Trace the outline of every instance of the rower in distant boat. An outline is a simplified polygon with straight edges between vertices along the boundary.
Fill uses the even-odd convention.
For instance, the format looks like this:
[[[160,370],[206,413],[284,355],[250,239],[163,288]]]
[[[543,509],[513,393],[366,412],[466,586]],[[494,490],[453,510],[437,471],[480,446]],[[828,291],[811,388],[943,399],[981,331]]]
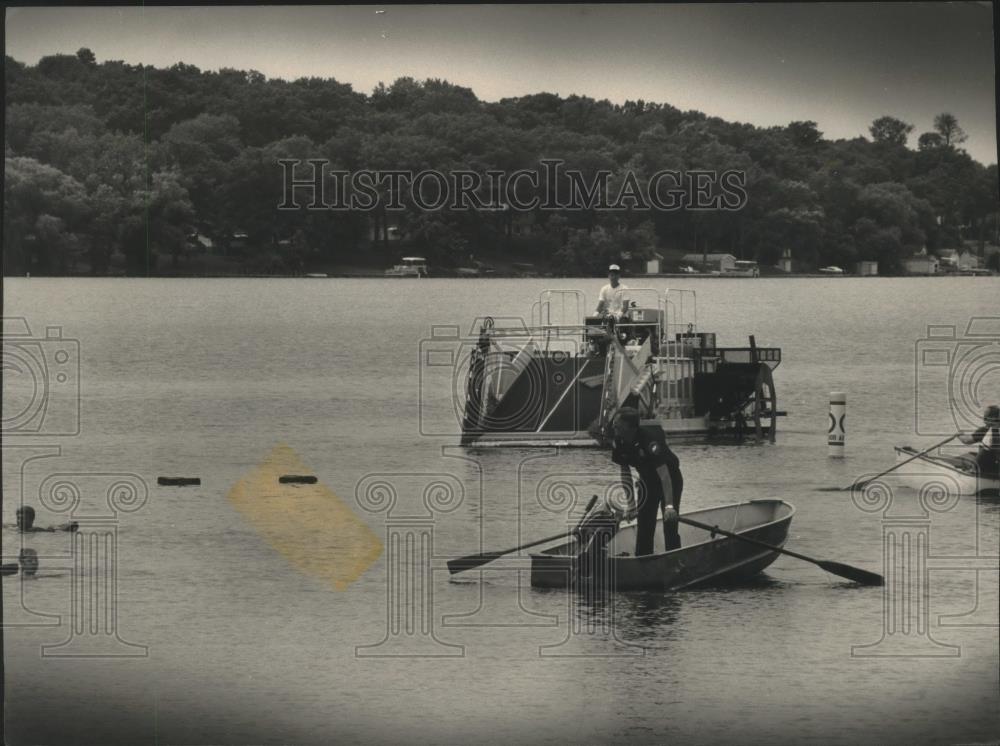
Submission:
[[[78,530],[78,523],[74,522],[66,523],[51,527],[40,527],[34,526],[35,510],[30,506],[25,505],[16,509],[16,523],[12,525],[10,524],[4,524],[6,527],[15,528],[21,533],[68,531],[72,532]]]
[[[975,461],[981,477],[990,478],[996,478],[1000,473],[1000,405],[989,405],[984,412],[984,425],[970,434],[963,433],[959,437],[962,442],[968,445],[979,443],[976,451],[971,452],[965,457]]]
[[[678,531],[678,517],[683,486],[683,481],[678,458],[667,445],[664,432],[660,425],[640,426],[639,412],[631,407],[622,407],[615,415],[612,425],[614,434],[612,461],[622,467],[622,483],[630,503],[624,518],[637,517],[635,556],[653,554],[658,507],[663,506],[663,523],[666,552],[682,547]],[[637,470],[639,477],[639,495],[632,496],[633,488],[630,467]]]

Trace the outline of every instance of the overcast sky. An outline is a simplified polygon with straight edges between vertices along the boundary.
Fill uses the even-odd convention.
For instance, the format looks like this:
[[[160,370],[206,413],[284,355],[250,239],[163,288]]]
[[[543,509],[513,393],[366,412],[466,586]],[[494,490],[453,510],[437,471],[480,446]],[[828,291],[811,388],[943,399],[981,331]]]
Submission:
[[[380,80],[388,83],[401,76],[442,78],[473,89],[480,98],[488,101],[543,91],[621,101],[640,98],[763,126],[782,125],[794,120],[814,119],[828,139],[866,135],[870,121],[886,113],[914,124],[911,147],[920,133],[931,129],[934,114],[950,110],[969,135],[965,149],[984,164],[997,162],[992,10],[987,3],[875,4],[804,4],[656,5],[271,7],[157,8],[15,8],[6,10],[6,54],[32,65],[43,55],[89,47],[98,58],[165,66],[181,61],[206,69],[225,67],[259,70],[269,77],[331,76],[367,94]]]

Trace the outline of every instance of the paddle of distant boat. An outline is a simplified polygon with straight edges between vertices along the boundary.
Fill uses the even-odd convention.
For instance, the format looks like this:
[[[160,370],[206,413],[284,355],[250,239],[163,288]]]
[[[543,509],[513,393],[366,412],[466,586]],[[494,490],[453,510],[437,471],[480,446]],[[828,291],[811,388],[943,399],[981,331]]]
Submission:
[[[980,474],[972,459],[921,453],[909,446],[897,446],[895,450],[899,467],[895,471],[901,483],[916,490],[939,486],[951,494],[971,495],[1000,492],[1000,478]]]

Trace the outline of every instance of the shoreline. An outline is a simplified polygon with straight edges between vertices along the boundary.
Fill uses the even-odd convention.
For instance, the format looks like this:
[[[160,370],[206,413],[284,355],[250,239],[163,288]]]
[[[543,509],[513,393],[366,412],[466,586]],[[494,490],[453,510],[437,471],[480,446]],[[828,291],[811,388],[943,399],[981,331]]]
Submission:
[[[460,280],[498,280],[571,279],[592,280],[598,276],[584,275],[521,274],[494,273],[483,275],[450,274],[432,275],[423,278],[387,275],[376,271],[369,272],[348,272],[275,274],[251,273],[179,273],[140,275],[130,275],[122,273],[95,275],[85,274],[37,275],[3,275],[3,280],[70,278],[173,279],[297,279],[312,280],[335,279],[379,279],[396,280],[439,279]],[[904,278],[908,279],[962,277],[999,277],[1000,273],[994,272],[985,273],[959,272],[931,274],[877,275],[816,273],[769,274],[753,277],[733,275],[690,273],[666,273],[630,275],[626,278],[634,282],[644,279],[708,279],[712,280],[733,279],[752,281],[779,279],[783,280],[806,279],[855,279]]]

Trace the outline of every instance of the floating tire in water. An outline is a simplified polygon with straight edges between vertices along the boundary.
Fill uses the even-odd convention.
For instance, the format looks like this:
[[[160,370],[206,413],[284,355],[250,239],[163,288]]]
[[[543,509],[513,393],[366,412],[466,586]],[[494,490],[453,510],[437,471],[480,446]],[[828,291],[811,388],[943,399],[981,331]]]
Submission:
[[[314,484],[318,481],[316,476],[310,475],[283,475],[279,477],[279,483],[286,484]]]
[[[157,484],[163,486],[182,486],[201,485],[201,478],[168,477],[161,476],[157,478]]]

